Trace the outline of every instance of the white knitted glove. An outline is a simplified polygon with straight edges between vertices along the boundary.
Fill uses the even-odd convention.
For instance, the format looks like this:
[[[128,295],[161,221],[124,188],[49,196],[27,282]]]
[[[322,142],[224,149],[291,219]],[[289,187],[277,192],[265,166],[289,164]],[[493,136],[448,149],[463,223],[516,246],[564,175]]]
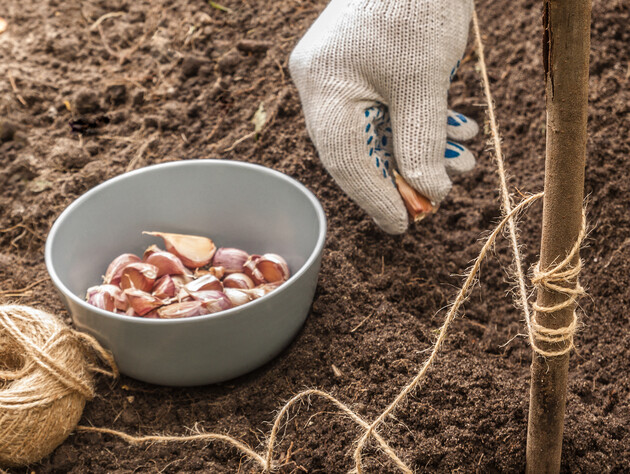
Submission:
[[[408,214],[391,178],[391,168],[396,167],[407,182],[436,204],[446,196],[452,186],[448,176],[471,170],[475,162],[473,155],[461,145],[446,139],[463,140],[472,138],[478,131],[477,123],[447,109],[447,94],[451,78],[464,52],[473,5],[471,0],[332,0],[292,52],[289,63],[290,72],[300,94],[308,131],[325,166],[343,190],[353,199],[388,233],[401,234],[408,228]]]

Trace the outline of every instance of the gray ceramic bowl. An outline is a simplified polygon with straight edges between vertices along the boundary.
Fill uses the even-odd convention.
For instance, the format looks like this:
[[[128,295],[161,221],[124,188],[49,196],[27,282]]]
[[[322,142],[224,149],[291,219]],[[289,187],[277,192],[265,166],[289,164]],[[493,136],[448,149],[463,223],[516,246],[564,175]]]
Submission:
[[[302,325],[309,311],[316,286],[326,231],[325,215],[319,202],[309,190],[288,176],[261,166],[241,162],[213,160],[195,160],[169,163],[148,167],[119,176],[101,184],[80,197],[61,214],[51,229],[46,243],[45,258],[48,271],[77,327],[95,336],[104,346],[112,351],[122,373],[140,380],[161,385],[190,386],[220,382],[247,373],[273,358],[291,341]],[[128,252],[140,254],[152,243],[162,244],[161,239],[141,234],[145,230],[203,235],[211,238],[218,247],[225,246],[241,248],[251,253],[278,253],[288,261],[292,277],[278,289],[251,303],[219,313],[176,320],[147,319],[114,314],[87,304],[85,298],[86,288],[102,283],[102,277],[109,263],[118,255]]]

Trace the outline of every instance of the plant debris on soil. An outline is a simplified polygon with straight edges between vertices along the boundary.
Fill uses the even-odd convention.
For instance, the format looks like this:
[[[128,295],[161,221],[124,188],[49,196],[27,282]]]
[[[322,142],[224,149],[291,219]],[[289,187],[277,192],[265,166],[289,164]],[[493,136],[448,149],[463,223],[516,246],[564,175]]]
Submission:
[[[306,132],[298,96],[286,68],[289,53],[326,4],[326,0],[285,1],[119,0],[60,1],[6,0],[0,9],[7,26],[0,38],[0,299],[43,308],[71,321],[46,274],[43,245],[51,225],[66,206],[95,185],[130,170],[162,162],[206,158],[255,162],[293,176],[316,194],[327,212],[329,227],[316,296],[304,328],[289,347],[267,365],[239,379],[212,386],[185,388],[156,387],[123,376],[115,381],[98,378],[98,397],[87,404],[81,423],[136,434],[188,434],[191,429],[230,434],[259,449],[265,441],[277,410],[296,392],[314,387],[330,392],[370,421],[377,417],[421,367],[464,272],[500,215],[496,175],[492,156],[481,136],[469,145],[479,159],[475,171],[458,179],[438,211],[402,236],[387,236],[345,195],[325,171]],[[562,473],[627,472],[630,468],[630,262],[630,183],[628,179],[630,79],[630,3],[594,0],[593,9],[588,152],[585,188],[591,231],[582,254],[585,265],[580,279],[589,293],[580,303],[581,326],[570,362]],[[531,353],[526,337],[523,316],[512,304],[511,256],[507,242],[500,241],[481,271],[480,282],[453,325],[444,348],[422,384],[380,428],[380,433],[416,472],[520,472],[524,471]],[[477,6],[513,193],[542,191],[544,174],[545,107],[541,45],[541,1],[478,0]],[[131,446],[118,438],[94,433],[73,433],[57,450],[37,464],[10,472],[211,472],[216,473],[257,472],[259,467],[225,444],[200,442]],[[362,432],[328,402],[314,398],[291,412],[275,452],[283,473],[341,473],[351,469],[353,445]],[[472,42],[450,92],[450,106],[484,124],[484,105]],[[527,267],[538,259],[542,206],[536,203],[522,219],[520,238]],[[367,472],[396,473],[396,467],[373,444],[364,452]],[[265,111],[264,120],[251,121],[260,109]]]

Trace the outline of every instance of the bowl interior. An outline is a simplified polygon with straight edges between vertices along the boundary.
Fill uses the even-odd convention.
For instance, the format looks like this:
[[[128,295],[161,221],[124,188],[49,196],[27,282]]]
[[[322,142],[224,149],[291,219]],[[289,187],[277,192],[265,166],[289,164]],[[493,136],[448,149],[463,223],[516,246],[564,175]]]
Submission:
[[[300,269],[322,249],[325,232],[325,217],[320,204],[312,194],[296,181],[280,173],[261,166],[232,161],[196,160],[156,165],[119,176],[92,189],[65,210],[52,228],[46,246],[47,265],[52,278],[62,291],[71,293],[69,297],[83,301],[87,287],[102,283],[102,277],[109,263],[118,255],[129,252],[139,255],[153,242],[164,248],[160,238],[143,235],[143,231],[185,233],[210,237],[218,247],[235,247],[259,254],[270,252],[282,255],[288,262],[293,278],[299,277]]]

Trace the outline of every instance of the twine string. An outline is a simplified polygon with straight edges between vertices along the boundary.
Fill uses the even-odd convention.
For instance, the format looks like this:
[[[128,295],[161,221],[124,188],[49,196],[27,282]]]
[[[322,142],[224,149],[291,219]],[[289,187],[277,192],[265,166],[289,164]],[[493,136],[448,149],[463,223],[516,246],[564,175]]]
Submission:
[[[28,358],[34,362],[47,372],[54,376],[57,381],[71,390],[79,393],[90,400],[94,395],[94,391],[91,385],[86,381],[64,366],[36,344],[17,328],[7,310],[0,310],[0,323],[4,329],[8,333],[12,336],[15,342],[19,344],[28,356]],[[69,337],[65,335],[59,337],[64,338]],[[54,338],[59,335],[53,335]]]
[[[539,324],[535,313],[528,328],[530,344],[534,351],[544,357],[558,357],[569,353],[574,347],[574,337],[577,327],[578,319],[575,307],[577,300],[585,291],[578,279],[583,265],[582,260],[578,257],[581,246],[586,234],[586,216],[583,210],[580,231],[572,248],[563,260],[545,271],[540,270],[540,262],[537,263],[533,270],[532,283],[538,290],[544,289],[550,292],[554,292],[564,296],[564,300],[554,305],[542,306],[536,302],[532,302],[532,309],[538,313],[551,314],[569,307],[573,307],[571,321],[568,326],[557,328],[549,328]],[[540,341],[558,348],[556,350],[544,349],[539,345]],[[577,263],[573,263],[577,257]]]

